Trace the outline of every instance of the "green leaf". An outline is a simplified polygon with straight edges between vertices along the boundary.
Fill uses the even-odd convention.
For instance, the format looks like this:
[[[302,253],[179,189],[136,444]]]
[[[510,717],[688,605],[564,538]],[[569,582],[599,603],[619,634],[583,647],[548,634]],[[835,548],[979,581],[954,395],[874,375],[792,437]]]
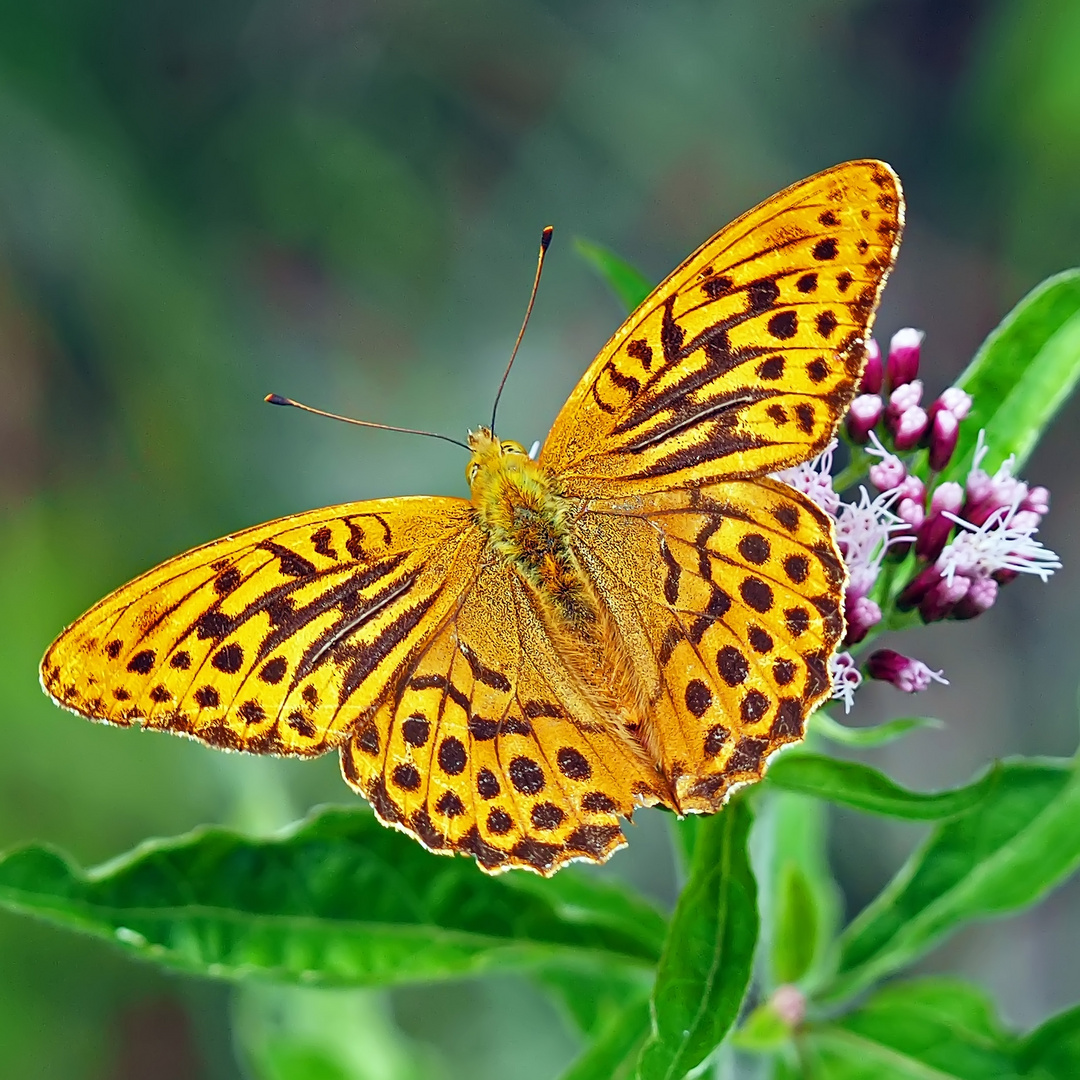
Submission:
[[[938,820],[964,813],[982,801],[998,782],[999,768],[992,769],[977,781],[963,788],[932,794],[913,792],[901,787],[879,771],[859,762],[837,760],[823,755],[803,753],[780,755],[771,765],[766,780],[768,785],[825,799],[871,813],[911,820]]]
[[[531,873],[510,873],[493,880],[520,896],[531,897],[542,908],[553,908],[568,925],[581,924],[609,932],[619,938],[629,933],[647,954],[650,965],[657,958],[665,940],[668,928],[667,920],[654,906],[628,887],[609,878],[603,879],[581,867],[562,871],[553,879],[543,879]],[[474,867],[470,862],[453,860],[471,871]],[[406,844],[411,852],[416,849],[415,843]],[[619,957],[620,949],[608,950]],[[430,860],[424,858],[424,863],[430,870]],[[601,963],[610,958],[602,955]]]
[[[639,1080],[678,1080],[706,1059],[722,1040],[736,1018],[750,978],[758,930],[755,881],[746,848],[753,816],[745,799],[736,797],[719,813],[703,820],[697,830],[689,879],[680,896],[658,968],[652,1001],[653,1030],[643,1049],[638,1068]]]
[[[641,1048],[649,1033],[650,1025],[649,998],[647,994],[631,1000],[618,1014],[610,1017],[593,1042],[570,1066],[562,1075],[560,1080],[631,1080]]]
[[[622,1013],[627,1002],[642,996],[648,997],[648,991],[652,981],[652,972],[620,963],[594,964],[564,962],[531,972],[533,980],[553,997],[574,1025],[585,1035],[592,1038],[604,1030],[612,1019]]]
[[[774,790],[761,804],[763,811],[755,827],[755,837],[761,848],[764,866],[759,893],[759,906],[769,962],[763,974],[767,992],[786,982],[799,981],[806,990],[831,972],[830,953],[840,914],[840,895],[828,862],[827,808],[820,800],[797,794]]]
[[[672,815],[671,819],[672,837],[675,850],[676,863],[680,870],[687,874],[693,862],[693,858],[698,832],[703,820],[700,815],[690,814],[680,819]]]
[[[839,723],[822,709],[811,715],[810,724],[811,730],[837,744],[858,748],[876,748],[893,742],[917,730],[943,728],[943,722],[935,718],[921,717],[898,718],[875,726],[855,728]]]
[[[1080,269],[1070,269],[1045,280],[1022,299],[987,338],[956,384],[973,396],[973,410],[960,428],[960,440],[949,467],[942,473],[943,480],[962,480],[970,468],[978,433],[984,427],[990,452],[984,465],[992,472],[1010,453],[1017,456],[1017,469],[1024,464],[1044,431],[1072,391],[1080,374]]]
[[[1020,1042],[1017,1053],[1018,1069],[1022,1076],[1046,1080],[1076,1080],[1080,1075],[1080,1006],[1075,1006],[1047,1020]]]
[[[236,1047],[252,1075],[260,1080],[418,1080],[431,1074],[429,1069],[421,1067],[420,1054],[394,1026],[386,995],[370,990],[329,990],[262,984],[252,981],[237,989],[232,1011]]]
[[[654,286],[634,267],[605,247],[582,238],[575,238],[574,245],[576,250],[593,268],[613,291],[628,313],[637,308],[652,291]]]
[[[811,1075],[801,1068],[794,1062],[788,1060],[784,1057],[777,1056],[772,1063],[771,1080],[806,1080]]]
[[[1013,1066],[1012,1040],[999,1026],[991,1003],[980,989],[956,979],[928,978],[894,985],[875,994],[865,1005],[831,1023],[812,1026],[799,1042],[805,1060],[811,1061],[810,1080],[1009,1080],[1017,1075]]]
[[[1080,865],[1080,779],[1069,762],[1023,759],[1004,763],[994,790],[971,812],[938,827],[880,894],[843,932],[837,975],[819,997],[830,1001],[850,996],[883,977],[907,966],[967,921],[1018,910],[1036,902]]]
[[[777,912],[771,952],[772,974],[777,983],[794,983],[805,977],[813,962],[821,934],[813,889],[801,867],[797,863],[789,862],[782,867],[777,896]]]
[[[647,967],[657,960],[663,940],[664,919],[649,905],[614,886],[568,871],[545,883],[526,874],[487,878],[468,860],[433,857],[413,841],[380,825],[371,813],[328,807],[280,838],[251,839],[220,828],[202,829],[178,838],[147,843],[118,860],[87,874],[52,850],[33,846],[12,852],[0,861],[0,906],[118,942],[134,954],[180,970],[232,980],[253,976],[311,985],[376,986],[459,977],[590,958]]]

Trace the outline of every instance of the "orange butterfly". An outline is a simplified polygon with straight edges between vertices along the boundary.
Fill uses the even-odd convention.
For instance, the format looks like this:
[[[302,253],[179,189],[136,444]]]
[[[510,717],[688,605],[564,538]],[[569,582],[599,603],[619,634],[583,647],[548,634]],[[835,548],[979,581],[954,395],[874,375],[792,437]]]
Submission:
[[[759,780],[774,749],[802,738],[807,715],[831,693],[828,662],[843,632],[844,570],[827,516],[806,498],[768,475],[807,460],[827,445],[858,385],[872,318],[899,245],[904,210],[898,178],[886,164],[869,160],[842,164],[794,185],[725,227],[672,273],[625,322],[590,367],[556,419],[538,460],[484,427],[469,434],[471,499],[412,497],[361,502],[298,514],[221,539],[170,560],[105,598],[60,635],[42,660],[42,685],[57,703],[94,720],[173,731],[231,751],[310,756],[337,749],[346,781],[369,800],[380,820],[415,837],[432,852],[468,852],[489,873],[522,866],[548,876],[573,859],[603,861],[625,843],[618,817],[657,803],[682,814],[716,812],[735,785]]]

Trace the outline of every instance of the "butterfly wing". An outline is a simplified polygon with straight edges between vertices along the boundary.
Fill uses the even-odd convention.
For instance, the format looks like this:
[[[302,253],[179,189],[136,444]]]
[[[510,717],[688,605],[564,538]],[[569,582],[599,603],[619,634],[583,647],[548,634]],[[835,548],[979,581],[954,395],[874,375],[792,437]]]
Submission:
[[[805,717],[831,693],[828,660],[844,632],[840,606],[845,573],[834,546],[830,520],[813,502],[784,484],[767,478],[663,491],[634,499],[592,500],[578,520],[573,540],[578,561],[604,600],[637,668],[649,705],[650,744],[674,790],[679,813],[719,810],[733,784],[760,779],[771,752],[803,737]]]
[[[222,748],[265,753],[311,755],[340,744],[357,717],[372,710],[396,672],[453,609],[475,576],[481,543],[469,503],[453,498],[402,498],[351,504],[295,515],[241,532],[171,559],[105,598],[62,633],[47,651],[41,667],[42,686],[57,703],[91,719],[126,726],[134,723],[187,735]]]
[[[561,480],[567,495],[614,495],[763,475],[806,460],[824,449],[854,394],[878,298],[897,254],[904,217],[900,182],[887,164],[854,160],[788,187],[723,229],[684,262],[630,316],[593,363],[557,417],[539,460]]]
[[[548,876],[575,858],[601,862],[625,843],[617,818],[658,800],[655,769],[599,715],[587,687],[577,682],[546,631],[534,599],[513,569],[494,563],[484,566],[456,610],[401,674],[394,690],[370,719],[360,724],[342,750],[342,769],[347,782],[367,797],[383,821],[419,839],[430,851],[470,853],[488,873],[522,867]]]

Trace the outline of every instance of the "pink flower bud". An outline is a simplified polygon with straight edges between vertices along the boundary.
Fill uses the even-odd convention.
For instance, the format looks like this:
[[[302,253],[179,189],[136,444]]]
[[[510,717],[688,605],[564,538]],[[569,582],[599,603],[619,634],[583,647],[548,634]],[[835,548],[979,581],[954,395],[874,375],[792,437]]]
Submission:
[[[771,998],[770,1003],[775,1013],[788,1029],[795,1029],[802,1023],[806,1012],[806,998],[796,986],[789,984],[778,986]]]
[[[918,406],[912,406],[904,411],[896,421],[893,427],[894,441],[896,448],[901,451],[909,450],[917,446],[928,427],[928,419],[925,410]]]
[[[890,393],[887,409],[887,416],[898,416],[911,407],[920,405],[924,386],[920,380],[915,380],[897,388]]]
[[[1020,505],[1021,511],[1032,511],[1040,515],[1045,515],[1049,510],[1049,504],[1050,494],[1047,488],[1042,486],[1038,486],[1029,489],[1027,496]]]
[[[863,564],[849,567],[850,576],[845,594],[849,604],[854,602],[858,598],[867,596],[873,588],[878,576],[880,567],[875,564]]]
[[[971,586],[971,578],[957,573],[950,582],[944,578],[928,592],[919,605],[920,614],[925,623],[943,620],[950,615],[954,607],[965,597]]]
[[[888,649],[883,649],[872,653],[867,664],[867,673],[872,678],[889,682],[904,692],[912,693],[924,690],[934,681],[946,683],[941,672],[933,672],[922,662]]]
[[[886,366],[887,383],[892,389],[909,383],[917,377],[919,366],[921,344],[925,335],[920,331],[910,328],[904,328],[895,333],[891,340]]]
[[[929,458],[930,468],[937,473],[948,464],[957,445],[959,430],[959,421],[951,411],[941,410],[933,418],[930,437]]]
[[[958,387],[949,387],[933,402],[928,411],[932,421],[940,411],[950,412],[959,421],[963,421],[969,415],[972,405],[972,397]]]
[[[952,619],[963,620],[973,618],[990,608],[996,601],[999,585],[992,577],[972,579],[971,585],[966,594],[956,605],[951,615]]]
[[[917,557],[933,563],[941,554],[954,527],[954,522],[939,511],[932,511],[919,530],[916,540],[915,548]]]
[[[967,506],[977,506],[990,499],[994,489],[994,481],[982,468],[973,468],[968,475],[965,487]]]
[[[981,526],[996,512],[1004,508],[1022,504],[1028,498],[1028,489],[1026,484],[1009,475],[1002,476],[1000,472],[992,478],[980,469],[975,469],[969,474],[968,487],[968,498],[962,515],[974,525]]]
[[[957,482],[947,482],[939,485],[934,491],[931,497],[930,512],[937,513],[947,511],[954,514],[958,514],[963,504],[964,498],[964,488]]]
[[[939,399],[944,407],[955,416],[958,421],[964,421],[969,414],[972,406],[972,397],[966,392],[958,387],[950,387],[943,392]]]
[[[847,621],[847,634],[845,638],[845,643],[850,646],[861,642],[871,628],[881,622],[882,614],[880,605],[864,596],[849,599],[845,606],[845,613]]]
[[[848,435],[855,444],[865,444],[868,440],[870,431],[875,427],[880,420],[884,410],[884,404],[880,396],[870,393],[861,395],[852,402],[847,418],[847,427]]]
[[[890,491],[896,488],[904,481],[907,474],[903,463],[896,455],[888,454],[869,469],[869,477],[872,483],[881,491]]]
[[[1020,532],[1036,532],[1041,522],[1042,516],[1034,511],[1020,510],[1011,516],[1009,523],[1009,527]]]
[[[941,574],[934,565],[924,569],[910,581],[900,594],[897,600],[897,608],[902,611],[908,611],[918,606],[930,590],[935,587],[941,580]]]
[[[925,505],[925,485],[917,476],[909,474],[897,488],[898,496],[902,499],[906,498],[911,499],[917,502],[921,505]]]
[[[881,392],[883,381],[883,367],[880,348],[876,340],[871,338],[866,347],[867,358],[859,390],[862,395],[876,395]]]
[[[898,504],[895,511],[898,517],[914,530],[918,530],[922,525],[925,519],[925,513],[922,503],[910,498],[904,498]]]

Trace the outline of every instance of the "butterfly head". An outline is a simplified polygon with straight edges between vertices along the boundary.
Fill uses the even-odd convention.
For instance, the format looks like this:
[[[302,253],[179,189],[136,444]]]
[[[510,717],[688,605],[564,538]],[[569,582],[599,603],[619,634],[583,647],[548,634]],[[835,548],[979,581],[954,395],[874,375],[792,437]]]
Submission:
[[[471,456],[466,469],[466,476],[471,489],[472,501],[483,517],[508,498],[514,503],[538,501],[543,502],[549,493],[545,475],[539,464],[531,459],[525,447],[518,442],[498,439],[486,426],[469,432],[468,439]]]
[[[468,444],[472,455],[465,472],[471,488],[475,491],[477,483],[483,483],[485,473],[502,473],[508,471],[517,471],[523,463],[529,461],[528,453],[522,444],[509,440],[500,440],[487,427],[480,427],[468,433]]]

